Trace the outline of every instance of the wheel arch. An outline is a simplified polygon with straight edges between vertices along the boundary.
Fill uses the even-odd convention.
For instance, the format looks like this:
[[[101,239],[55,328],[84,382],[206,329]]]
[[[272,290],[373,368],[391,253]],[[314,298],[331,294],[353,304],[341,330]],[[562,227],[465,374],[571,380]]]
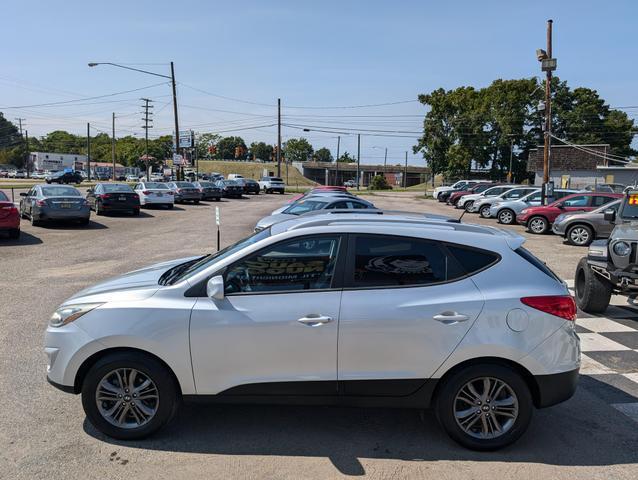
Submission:
[[[571,229],[577,226],[585,226],[591,229],[595,240],[596,236],[596,230],[594,226],[588,221],[584,220],[578,220],[568,224],[565,229],[565,235],[566,237],[570,229]]]
[[[534,406],[538,408],[540,404],[541,398],[539,386],[532,373],[520,364],[512,360],[500,357],[478,357],[463,361],[455,365],[446,371],[442,377],[438,381],[432,396],[433,401],[435,401],[441,389],[448,379],[460,371],[466,368],[477,365],[495,365],[508,367],[518,373],[525,382],[529,389],[532,397]]]
[[[103,358],[111,354],[132,352],[150,357],[165,367],[172,377],[179,390],[179,395],[182,396],[182,388],[178,378],[173,370],[166,362],[156,355],[145,350],[133,347],[115,347],[111,348],[107,348],[96,352],[84,360],[78,369],[75,376],[73,389],[75,394],[82,391],[82,385],[87,374],[93,365]]]

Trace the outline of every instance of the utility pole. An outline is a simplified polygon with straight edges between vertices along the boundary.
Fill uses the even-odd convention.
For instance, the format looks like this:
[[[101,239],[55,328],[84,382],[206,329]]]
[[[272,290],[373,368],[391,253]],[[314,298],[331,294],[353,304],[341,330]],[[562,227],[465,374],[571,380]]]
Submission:
[[[278,113],[278,118],[277,141],[277,153],[276,157],[277,165],[277,176],[281,178],[281,100],[279,97],[277,101]]]
[[[19,124],[19,132],[21,137],[23,137],[23,127],[22,122],[26,120],[27,119],[21,118],[15,118],[16,122],[17,120]],[[28,146],[28,142],[25,148],[26,152],[25,165],[28,163],[29,155]],[[27,178],[28,176],[29,170],[27,166]]]
[[[152,120],[149,115],[153,114],[148,110],[154,107],[149,104],[153,101],[147,98],[140,99],[144,102],[143,109],[144,107],[144,119],[143,117],[144,124],[142,127],[145,131],[145,161],[146,175],[147,181],[150,181],[149,168],[148,145],[148,129],[153,127],[148,123],[153,121]]]
[[[91,175],[90,160],[91,156],[90,143],[90,123],[87,122],[87,179],[90,183],[91,179]]]
[[[510,143],[510,153],[509,168],[508,172],[509,180],[510,183],[513,183],[512,167],[513,159],[513,147],[514,139],[512,136]]]
[[[113,112],[112,115],[112,149],[111,155],[112,157],[112,181],[116,181],[116,158],[115,135],[115,112]]]
[[[408,153],[406,150],[405,155],[405,161],[404,176],[403,174],[404,180],[404,188],[407,188],[407,175],[408,157]]]
[[[551,151],[551,138],[552,124],[551,117],[552,113],[551,106],[551,90],[552,72],[556,69],[557,63],[556,59],[552,57],[552,30],[553,22],[550,18],[547,22],[546,46],[547,50],[537,49],[537,59],[541,62],[542,70],[546,72],[545,101],[544,149],[543,162],[543,175],[542,204],[547,206],[549,198],[553,195],[550,189]]]
[[[335,185],[339,185],[339,180],[338,176],[339,170],[339,165],[340,145],[340,136],[338,136],[337,139],[337,148],[336,161],[335,180]]]
[[[171,60],[170,64],[171,72],[171,79],[173,102],[174,118],[175,140],[175,153],[179,155],[179,147],[180,143],[179,132],[178,111],[177,106],[176,85],[174,69],[174,64]],[[148,178],[148,167],[147,169],[147,180]],[[182,168],[180,164],[180,173]],[[177,178],[181,178],[180,174]]]
[[[357,165],[356,176],[357,174],[356,186],[357,190],[360,190],[360,134],[357,134]]]
[[[30,172],[31,168],[30,161],[29,142],[28,135],[28,130],[25,130],[25,138],[26,156],[26,160],[25,165],[26,163],[27,178],[31,177],[30,176]]]

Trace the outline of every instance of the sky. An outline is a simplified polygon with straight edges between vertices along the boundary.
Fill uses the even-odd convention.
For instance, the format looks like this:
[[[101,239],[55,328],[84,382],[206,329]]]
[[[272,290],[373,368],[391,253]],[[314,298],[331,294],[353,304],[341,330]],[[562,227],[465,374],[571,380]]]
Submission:
[[[40,136],[58,128],[85,135],[87,122],[92,123],[92,133],[110,132],[112,111],[116,113],[116,135],[143,135],[140,97],[154,100],[153,136],[173,133],[171,93],[167,80],[106,65],[89,68],[87,62],[111,62],[169,75],[169,61],[174,61],[178,90],[180,129],[242,136],[248,144],[256,140],[276,144],[277,98],[282,101],[282,141],[304,135],[316,149],[326,146],[336,155],[337,135],[331,131],[341,129],[340,152],[357,153],[357,132],[361,133],[361,163],[382,163],[386,147],[389,163],[403,162],[407,150],[410,164],[423,165],[422,156],[411,154],[426,111],[416,97],[440,87],[450,89],[466,85],[483,87],[495,80],[541,76],[534,50],[545,47],[546,20],[554,19],[554,55],[558,60],[557,75],[571,86],[595,88],[611,106],[624,108],[633,118],[638,110],[638,43],[635,39],[636,1],[533,1],[324,0],[320,1],[254,0],[217,1],[113,0],[109,2],[2,0],[3,48],[0,72],[0,109],[7,119],[23,118],[30,136]],[[388,136],[372,135],[370,130],[384,130]],[[58,105],[32,106],[69,101]]]

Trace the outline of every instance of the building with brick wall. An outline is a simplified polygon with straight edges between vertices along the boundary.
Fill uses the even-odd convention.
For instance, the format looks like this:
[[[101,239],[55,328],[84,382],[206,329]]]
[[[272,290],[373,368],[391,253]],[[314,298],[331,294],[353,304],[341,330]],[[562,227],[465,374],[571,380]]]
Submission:
[[[588,185],[604,183],[620,183],[625,185],[634,184],[638,179],[638,164],[622,164],[607,156],[611,147],[607,144],[597,144],[595,145],[581,145],[591,152],[587,152],[569,145],[552,145],[550,159],[550,181],[554,182],[555,187],[576,188],[583,188]],[[543,177],[543,146],[530,150],[527,165],[527,170],[534,173],[534,185],[542,185]]]

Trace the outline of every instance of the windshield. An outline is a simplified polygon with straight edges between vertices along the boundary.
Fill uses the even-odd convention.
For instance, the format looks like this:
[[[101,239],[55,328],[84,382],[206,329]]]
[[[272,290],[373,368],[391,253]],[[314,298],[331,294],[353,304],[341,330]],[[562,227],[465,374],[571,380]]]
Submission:
[[[236,181],[232,180],[223,180],[222,183],[223,185],[228,186],[234,186],[239,184]]]
[[[174,182],[174,186],[175,185],[180,188],[194,188],[194,187],[193,183],[187,182]]]
[[[144,188],[151,189],[168,190],[168,186],[166,184],[157,182],[148,182],[144,184]]]
[[[41,186],[42,194],[45,196],[81,196],[79,191],[73,187],[63,186]]]
[[[132,193],[133,191],[130,186],[123,184],[103,184],[102,187],[105,193]]]
[[[8,197],[1,191],[0,192],[0,201],[9,201]]]
[[[209,267],[211,265],[233,254],[270,236],[270,228],[266,228],[227,247],[217,252],[176,266],[168,270],[159,278],[159,285],[172,285],[182,280],[190,277]]]
[[[622,218],[627,219],[638,219],[638,192],[632,192],[625,197],[622,209]]]
[[[324,208],[327,204],[327,202],[316,201],[310,200],[304,200],[306,201],[301,201],[283,211],[283,213],[288,214],[297,215],[301,215],[308,212]]]
[[[213,187],[215,186],[214,183],[210,182],[198,182],[199,186],[203,188]]]

